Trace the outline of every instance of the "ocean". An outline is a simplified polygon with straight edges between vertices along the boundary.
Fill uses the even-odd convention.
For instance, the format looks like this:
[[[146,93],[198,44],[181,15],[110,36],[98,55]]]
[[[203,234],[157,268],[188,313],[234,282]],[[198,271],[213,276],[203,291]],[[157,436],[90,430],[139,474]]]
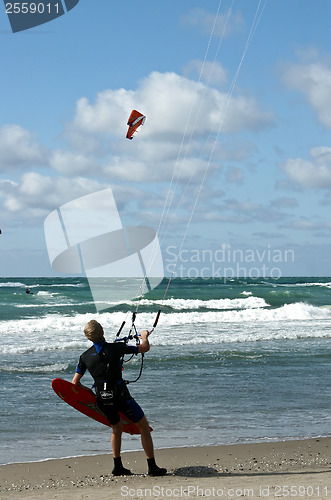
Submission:
[[[204,278],[176,278],[172,280],[166,298],[162,300],[167,282],[163,281],[158,287],[140,299],[110,304],[111,308],[101,313],[96,312],[87,280],[83,278],[46,278],[0,278],[0,417],[1,463],[36,461],[52,458],[110,453],[110,429],[86,417],[64,403],[52,390],[51,382],[56,376],[71,381],[79,356],[90,344],[84,337],[83,328],[88,319],[97,319],[104,327],[107,340],[114,340],[121,323],[126,320],[122,334],[127,335],[131,324],[131,313],[137,309],[136,326],[138,330],[150,329],[161,305],[162,311],[157,327],[150,337],[151,349],[145,356],[142,375],[138,382],[129,385],[130,392],[143,408],[152,427],[155,448],[226,444],[290,439],[330,435],[331,423],[330,409],[331,313],[331,278],[230,279]],[[140,356],[125,363],[124,378],[134,380],[140,372]],[[123,434],[123,450],[141,450],[140,437]],[[93,381],[87,373],[81,382],[91,387]],[[118,287],[125,286],[122,280],[118,280]],[[28,286],[32,293],[25,293]]]

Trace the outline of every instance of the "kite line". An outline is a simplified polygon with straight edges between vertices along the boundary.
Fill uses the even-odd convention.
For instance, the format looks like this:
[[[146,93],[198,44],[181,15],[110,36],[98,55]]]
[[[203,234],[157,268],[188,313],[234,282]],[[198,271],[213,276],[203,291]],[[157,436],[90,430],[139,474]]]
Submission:
[[[163,242],[173,224],[174,218],[183,201],[195,173],[194,169],[188,180],[171,217],[169,222],[169,212],[172,207],[176,188],[179,180],[182,167],[187,158],[192,139],[197,126],[203,103],[203,95],[200,99],[199,105],[187,143],[183,156],[184,145],[188,135],[188,131],[202,78],[206,64],[208,55],[221,9],[222,0],[220,0],[217,9],[208,42],[192,102],[176,160],[174,166],[172,175],[163,207],[157,232],[157,234],[161,233],[160,245]],[[210,144],[210,151],[186,225],[185,229],[175,260],[172,272],[168,280],[162,300],[151,332],[156,326],[168,292],[178,261],[180,255],[187,237],[188,231],[190,226],[214,155],[217,143],[223,127],[242,66],[255,33],[260,21],[268,0],[259,0],[246,42],[237,68],[228,90],[227,95],[222,112],[222,118],[219,126],[217,130],[210,130],[207,138],[202,148],[199,157],[200,161]],[[205,94],[212,75],[230,18],[233,8],[234,0],[232,0],[215,54],[209,75],[206,82]],[[156,246],[154,241],[154,248],[151,253],[150,261],[147,269],[150,270],[156,255]],[[135,298],[142,297],[142,291],[146,282],[144,277]],[[139,300],[136,307],[135,314],[137,313],[141,302]],[[212,135],[216,134],[214,139],[212,142]],[[168,225],[166,229],[166,222]]]

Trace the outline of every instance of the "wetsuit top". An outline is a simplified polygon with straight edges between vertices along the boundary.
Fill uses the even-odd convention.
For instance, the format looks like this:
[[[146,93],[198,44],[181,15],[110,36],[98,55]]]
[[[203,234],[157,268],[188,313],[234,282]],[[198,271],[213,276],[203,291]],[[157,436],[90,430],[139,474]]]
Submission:
[[[109,343],[104,341],[94,344],[80,356],[76,371],[78,373],[82,375],[88,370],[96,382],[108,380],[113,382],[122,380],[122,359],[125,354],[138,354],[138,346],[130,346],[123,342],[119,342]],[[102,351],[106,356],[98,354]],[[109,366],[107,371],[107,365]]]

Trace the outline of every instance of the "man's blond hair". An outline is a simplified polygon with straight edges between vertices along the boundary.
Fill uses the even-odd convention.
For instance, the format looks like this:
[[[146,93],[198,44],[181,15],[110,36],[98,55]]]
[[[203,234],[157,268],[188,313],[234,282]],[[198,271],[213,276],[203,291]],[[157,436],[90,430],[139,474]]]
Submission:
[[[95,320],[91,320],[85,325],[84,332],[85,335],[90,341],[95,342],[100,342],[103,338],[104,333],[101,324],[99,323]]]

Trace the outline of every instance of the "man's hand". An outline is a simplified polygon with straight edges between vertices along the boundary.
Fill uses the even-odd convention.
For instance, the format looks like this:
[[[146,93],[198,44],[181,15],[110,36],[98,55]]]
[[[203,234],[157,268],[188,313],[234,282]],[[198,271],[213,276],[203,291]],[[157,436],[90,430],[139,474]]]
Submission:
[[[144,330],[140,333],[140,337],[142,341],[138,347],[138,352],[140,353],[144,353],[150,350],[150,345],[148,339],[149,334],[148,330]]]
[[[140,337],[144,340],[146,340],[149,335],[149,331],[148,330],[144,330],[140,333]]]

